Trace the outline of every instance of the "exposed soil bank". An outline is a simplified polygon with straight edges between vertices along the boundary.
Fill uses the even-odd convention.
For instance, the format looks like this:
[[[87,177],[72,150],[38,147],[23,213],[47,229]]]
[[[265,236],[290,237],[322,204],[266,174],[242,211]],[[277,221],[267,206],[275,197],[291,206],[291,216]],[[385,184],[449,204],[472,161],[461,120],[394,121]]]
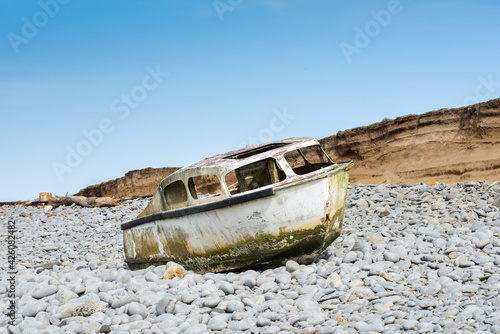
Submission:
[[[422,181],[428,184],[438,182],[453,183],[469,181],[500,181],[500,98],[461,108],[438,110],[419,115],[409,115],[358,128],[340,132],[333,136],[321,139],[321,143],[334,160],[353,159],[356,167],[351,171],[351,183],[387,183],[398,184],[407,183],[414,184]]]
[[[352,159],[355,163],[355,167],[351,172],[351,183],[375,184],[386,183],[396,184],[424,182],[431,185],[437,182],[453,183],[471,181],[500,181],[500,98],[490,101],[460,108],[436,110],[419,115],[408,115],[366,126],[339,132],[335,135],[319,140],[333,160],[338,161]],[[178,169],[166,167],[130,171],[123,177],[82,189],[77,195],[92,197],[128,197],[149,195],[153,193],[161,180]]]
[[[178,169],[174,167],[166,167],[162,168],[149,168],[138,170],[129,171],[123,177],[104,182],[100,184],[87,187],[81,190],[77,194],[78,196],[93,197],[113,197],[117,198],[143,196],[149,195],[153,194],[161,180]]]

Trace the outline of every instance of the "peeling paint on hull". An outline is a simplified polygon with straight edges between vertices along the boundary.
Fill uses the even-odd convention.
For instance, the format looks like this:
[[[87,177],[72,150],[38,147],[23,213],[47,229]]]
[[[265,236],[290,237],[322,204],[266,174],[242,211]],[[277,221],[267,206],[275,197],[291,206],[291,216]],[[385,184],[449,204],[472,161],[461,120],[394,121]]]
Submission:
[[[320,173],[309,179],[305,178],[295,183],[273,186],[274,195],[222,208],[169,219],[156,220],[124,230],[124,246],[126,261],[131,269],[138,269],[173,261],[183,265],[186,269],[198,272],[214,272],[253,267],[279,266],[289,259],[294,259],[301,263],[309,263],[340,235],[344,213],[349,175],[352,162],[343,163],[339,163],[339,168]]]

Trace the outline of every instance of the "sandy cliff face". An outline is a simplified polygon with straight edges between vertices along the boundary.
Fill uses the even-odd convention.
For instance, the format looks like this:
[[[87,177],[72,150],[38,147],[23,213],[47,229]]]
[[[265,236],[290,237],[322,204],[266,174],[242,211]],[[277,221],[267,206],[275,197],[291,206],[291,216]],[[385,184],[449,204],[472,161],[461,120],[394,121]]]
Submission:
[[[409,115],[363,127],[343,131],[319,141],[334,161],[353,159],[355,167],[351,172],[351,182],[368,184],[389,183],[396,184],[424,182],[431,185],[437,182],[453,183],[468,181],[500,181],[500,99],[490,101],[461,108],[436,110],[419,115]],[[99,197],[103,196],[122,197],[142,196],[152,194],[161,180],[178,168],[149,168],[129,172],[123,177],[81,190],[78,195]]]
[[[149,168],[138,170],[129,171],[123,177],[104,182],[98,185],[90,186],[81,190],[75,195],[90,197],[113,197],[118,198],[142,196],[151,195],[156,189],[160,181],[178,169],[173,167],[166,167],[164,168]]]
[[[335,135],[321,140],[322,145],[334,160],[353,159],[356,167],[351,171],[351,183],[408,183],[412,184],[422,181],[428,184],[439,182],[451,183],[467,181],[489,181],[500,180],[500,98],[466,107],[433,111],[420,115],[409,115],[367,126],[339,132]]]

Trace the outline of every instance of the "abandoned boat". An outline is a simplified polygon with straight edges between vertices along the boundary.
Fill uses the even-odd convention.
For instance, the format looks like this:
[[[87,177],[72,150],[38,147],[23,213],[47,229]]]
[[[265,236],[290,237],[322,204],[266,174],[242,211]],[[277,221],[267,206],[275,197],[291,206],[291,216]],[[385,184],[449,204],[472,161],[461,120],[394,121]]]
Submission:
[[[217,155],[198,161],[175,172],[161,181],[149,204],[135,220],[122,224],[124,249],[126,261],[131,269],[138,269],[173,261],[182,265],[187,269],[201,273],[210,271],[215,272],[246,268],[262,268],[284,264],[290,258],[302,263],[309,263],[340,235],[344,213],[349,175],[349,171],[353,166],[352,161],[332,162],[315,138],[292,138]]]

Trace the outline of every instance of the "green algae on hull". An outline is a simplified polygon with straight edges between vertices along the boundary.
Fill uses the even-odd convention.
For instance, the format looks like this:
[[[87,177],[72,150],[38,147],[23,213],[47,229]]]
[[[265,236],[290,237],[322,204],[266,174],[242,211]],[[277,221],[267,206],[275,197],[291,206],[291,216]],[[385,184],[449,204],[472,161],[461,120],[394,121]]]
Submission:
[[[253,236],[248,235],[246,239],[239,240],[237,244],[222,247],[218,246],[204,252],[191,252],[188,245],[188,235],[181,229],[177,229],[167,238],[164,233],[161,238],[161,243],[166,251],[163,255],[147,256],[151,254],[158,254],[159,243],[158,232],[154,233],[142,234],[140,238],[134,238],[135,242],[147,246],[140,252],[140,258],[136,260],[128,259],[130,269],[142,269],[152,265],[160,265],[172,261],[182,264],[187,270],[191,270],[201,273],[215,271],[222,271],[235,268],[249,268],[281,265],[288,259],[299,258],[305,254],[309,255],[311,261],[323,251],[340,235],[344,213],[344,205],[339,210],[329,217],[330,222],[327,224],[325,217],[321,217],[318,222],[313,223],[316,228],[290,231],[283,229],[277,234],[257,234]]]
[[[192,270],[201,273],[212,271],[226,270],[228,268],[237,268],[250,267],[254,265],[273,265],[282,263],[286,259],[290,259],[305,254],[319,254],[323,249],[320,248],[323,243],[323,234],[326,228],[320,224],[318,227],[312,230],[307,230],[295,231],[292,233],[281,233],[277,236],[271,235],[262,235],[255,238],[250,238],[232,247],[227,247],[222,249],[218,249],[201,254],[184,255],[173,257],[168,256],[155,258],[150,261],[129,262],[129,268],[134,269],[144,268],[154,263],[155,265],[164,264],[170,261],[174,261],[181,264],[188,270]],[[276,245],[281,245],[277,249]]]

